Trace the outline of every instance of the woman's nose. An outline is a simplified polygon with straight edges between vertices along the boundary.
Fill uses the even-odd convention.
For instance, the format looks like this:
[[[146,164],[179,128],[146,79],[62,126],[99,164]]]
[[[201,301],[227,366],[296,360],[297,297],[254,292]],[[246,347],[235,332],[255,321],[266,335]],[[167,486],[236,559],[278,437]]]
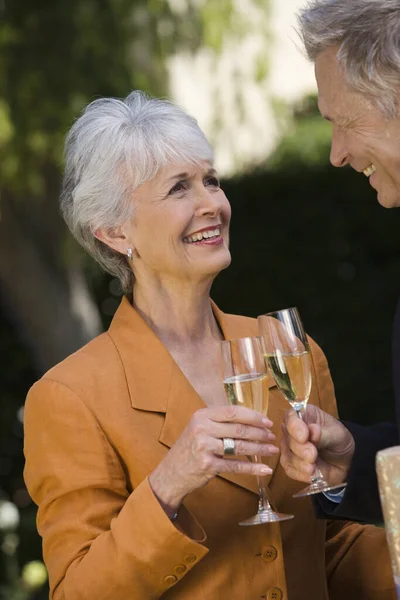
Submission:
[[[343,132],[339,132],[334,129],[332,133],[331,149],[330,156],[330,161],[333,166],[338,167],[342,167],[349,163],[348,153],[345,134]]]
[[[206,215],[208,214],[214,216],[219,214],[221,210],[221,202],[219,198],[220,194],[204,189],[200,196],[198,206],[196,213],[199,215]]]

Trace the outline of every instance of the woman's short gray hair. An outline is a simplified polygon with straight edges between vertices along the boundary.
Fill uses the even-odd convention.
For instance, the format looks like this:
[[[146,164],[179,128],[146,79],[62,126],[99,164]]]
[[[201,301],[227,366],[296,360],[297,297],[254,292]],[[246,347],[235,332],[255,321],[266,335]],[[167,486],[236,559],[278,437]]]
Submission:
[[[199,127],[196,120],[175,104],[166,100],[153,98],[141,91],[133,91],[123,100],[108,98],[98,99],[89,104],[68,133],[65,144],[65,169],[60,201],[62,214],[72,233],[78,241],[100,264],[104,269],[119,279],[124,292],[130,292],[133,284],[133,275],[125,256],[113,250],[96,238],[93,233],[100,228],[116,228],[132,217],[134,210],[134,190],[144,182],[152,179],[167,162],[197,164],[203,160],[213,162],[213,152],[204,134]]]
[[[339,46],[337,58],[348,84],[355,90],[370,97],[386,116],[393,117],[397,114],[397,105],[400,81],[400,0],[312,0],[298,13],[299,32],[310,60],[314,61],[321,52],[332,46]]]

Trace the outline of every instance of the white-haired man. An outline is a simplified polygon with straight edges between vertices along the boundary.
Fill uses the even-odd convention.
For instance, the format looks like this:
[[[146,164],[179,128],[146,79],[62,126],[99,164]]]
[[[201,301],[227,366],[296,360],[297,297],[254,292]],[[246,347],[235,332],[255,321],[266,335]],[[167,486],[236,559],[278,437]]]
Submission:
[[[318,91],[318,105],[322,116],[332,123],[332,140],[330,160],[337,167],[348,165],[366,176],[377,193],[379,203],[386,208],[400,207],[400,0],[312,0],[298,15],[300,33],[309,59],[314,62]],[[318,495],[316,505],[321,516],[326,516],[376,522],[382,518],[375,471],[375,458],[377,451],[400,443],[396,424],[380,424],[368,428],[349,423],[344,424],[310,405],[306,414],[307,425],[292,414],[286,416],[281,461],[289,477],[308,482],[314,470],[318,451],[318,465],[331,483],[347,482],[347,488],[339,495]],[[398,416],[400,416],[400,302],[395,319],[393,339],[393,373]]]

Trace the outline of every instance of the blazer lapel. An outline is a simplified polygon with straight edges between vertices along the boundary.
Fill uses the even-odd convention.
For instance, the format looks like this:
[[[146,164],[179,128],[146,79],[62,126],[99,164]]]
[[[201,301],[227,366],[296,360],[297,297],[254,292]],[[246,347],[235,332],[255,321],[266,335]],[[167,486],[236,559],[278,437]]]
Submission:
[[[185,376],[165,346],[124,296],[109,329],[109,334],[120,356],[125,371],[132,409],[165,413],[165,419],[158,441],[169,448],[175,443],[186,427],[194,412],[206,406]],[[230,339],[247,336],[258,335],[256,320],[223,314],[213,302],[213,311],[225,338]],[[218,476],[258,494],[256,477],[249,475],[225,473]],[[275,456],[266,458],[265,463],[274,469],[278,460]],[[280,438],[281,415],[279,422],[274,422],[274,434]],[[270,399],[269,419],[274,420],[273,416],[276,412]],[[275,385],[272,378],[268,380],[270,389]],[[248,460],[245,456],[240,460]]]
[[[179,367],[175,362],[172,371],[171,383],[168,395],[168,401],[165,418],[164,425],[160,433],[159,441],[170,448],[178,439],[188,424],[194,413],[198,410],[206,407],[205,403],[196,392]]]
[[[165,413],[167,407],[173,369],[175,363],[168,351],[153,331],[131,305],[126,297],[124,297],[110,325],[109,334],[117,349],[125,372],[132,408],[141,410]]]

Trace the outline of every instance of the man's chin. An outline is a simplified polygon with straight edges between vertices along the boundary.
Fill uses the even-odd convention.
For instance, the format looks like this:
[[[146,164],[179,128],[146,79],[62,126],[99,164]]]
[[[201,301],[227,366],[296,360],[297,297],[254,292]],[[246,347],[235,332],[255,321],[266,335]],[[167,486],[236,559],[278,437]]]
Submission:
[[[389,194],[387,193],[377,191],[377,197],[379,204],[385,208],[393,208],[400,207],[400,194],[397,193],[393,191],[393,192]]]

